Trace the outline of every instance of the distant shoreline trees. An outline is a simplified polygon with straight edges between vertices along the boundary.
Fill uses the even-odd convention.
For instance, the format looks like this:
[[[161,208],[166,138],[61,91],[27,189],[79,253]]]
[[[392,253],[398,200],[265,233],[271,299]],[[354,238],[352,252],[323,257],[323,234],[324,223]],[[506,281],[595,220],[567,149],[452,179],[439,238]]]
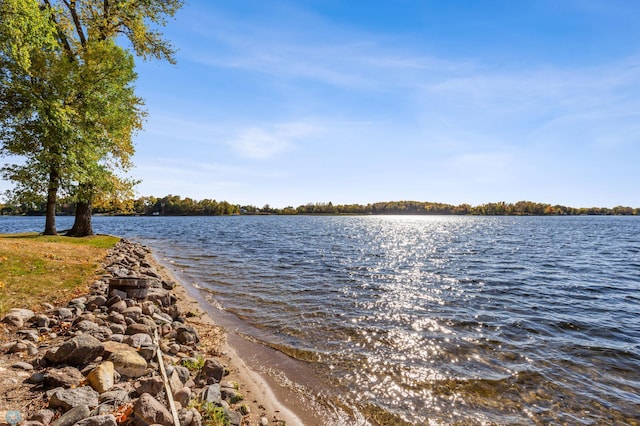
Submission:
[[[296,207],[274,208],[267,205],[260,208],[250,205],[240,205],[212,199],[195,200],[174,195],[168,195],[163,197],[145,196],[134,199],[127,198],[121,199],[112,198],[96,201],[93,207],[94,213],[109,215],[183,216],[261,215],[441,215],[510,216],[566,216],[589,215],[640,215],[640,208],[620,206],[612,207],[582,207],[578,208],[527,201],[519,201],[515,203],[497,202],[472,206],[468,204],[455,205],[431,202],[403,201],[378,202],[364,205],[360,204],[335,205],[331,203],[310,203]],[[0,204],[1,214],[34,215],[43,215],[47,209],[44,200],[39,203],[22,204],[18,201],[10,201],[5,204]],[[72,215],[76,209],[72,200],[62,200],[58,205],[58,214]]]

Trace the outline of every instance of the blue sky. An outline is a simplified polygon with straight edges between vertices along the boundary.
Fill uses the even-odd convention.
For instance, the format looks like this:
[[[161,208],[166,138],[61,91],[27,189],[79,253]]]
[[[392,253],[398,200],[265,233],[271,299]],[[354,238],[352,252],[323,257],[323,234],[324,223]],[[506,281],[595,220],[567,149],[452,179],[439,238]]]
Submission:
[[[316,202],[359,203],[394,200],[421,200],[456,204],[527,200],[580,207],[627,205],[640,207],[640,2],[611,0],[497,1],[363,0],[249,0],[219,1],[191,0],[163,30],[178,50],[177,65],[138,61],[138,93],[145,98],[149,115],[144,130],[137,135],[134,177],[144,181],[138,187],[139,195],[177,195],[230,201],[234,203],[284,207]]]

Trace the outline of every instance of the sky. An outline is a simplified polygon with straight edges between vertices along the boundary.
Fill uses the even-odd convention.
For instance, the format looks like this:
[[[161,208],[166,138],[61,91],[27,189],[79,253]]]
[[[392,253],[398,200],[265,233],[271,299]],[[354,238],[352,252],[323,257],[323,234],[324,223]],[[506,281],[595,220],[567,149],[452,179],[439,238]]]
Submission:
[[[137,189],[138,195],[178,195],[191,198],[225,200],[235,204],[280,207],[330,201],[336,204],[405,200],[476,204],[525,200],[578,207],[640,206],[640,2],[633,0],[538,0],[534,1],[454,0],[190,0],[162,31],[177,49],[177,64],[137,60],[137,93],[145,99],[148,117],[143,130],[136,135],[133,177],[142,180]]]

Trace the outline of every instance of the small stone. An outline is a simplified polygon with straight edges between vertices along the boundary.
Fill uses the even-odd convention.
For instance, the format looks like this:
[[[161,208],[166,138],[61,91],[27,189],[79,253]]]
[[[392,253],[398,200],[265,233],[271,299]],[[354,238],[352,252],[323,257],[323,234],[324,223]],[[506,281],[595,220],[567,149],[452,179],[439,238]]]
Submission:
[[[35,384],[39,384],[43,382],[44,382],[44,374],[40,372],[35,372],[27,379],[28,383]]]
[[[69,301],[68,305],[70,306],[75,305],[83,305],[87,303],[87,298],[85,297],[78,297],[80,298],[75,298]]]
[[[156,310],[154,302],[146,301],[142,303],[142,310],[143,314],[150,316],[152,316]]]
[[[203,367],[200,371],[197,377],[196,383],[209,384],[215,383],[219,383],[222,379],[224,375],[224,367],[217,360],[213,359],[206,359]]]
[[[176,284],[175,282],[163,280],[162,283],[162,287],[168,290],[172,290],[175,288]]]
[[[150,335],[142,333],[138,333],[133,335],[127,336],[124,341],[124,342],[132,347],[137,348],[144,346],[153,346],[153,341]]]
[[[116,371],[124,376],[131,377],[140,377],[146,373],[147,365],[147,361],[134,351],[119,351],[111,354],[109,360],[113,362]]]
[[[57,368],[52,368],[46,371],[43,376],[43,381],[46,388],[64,387],[68,388],[78,386],[84,379],[84,377],[80,371],[76,368],[67,366],[59,369]]]
[[[179,375],[175,369],[174,370],[169,376],[168,379],[170,386],[173,391],[174,392],[181,389],[184,385],[181,380]]]
[[[109,327],[105,326],[99,326],[97,330],[89,332],[89,334],[90,334],[102,341],[109,339],[110,337],[113,333]]]
[[[183,387],[183,388],[174,393],[174,398],[175,400],[180,402],[184,407],[188,406],[191,400],[191,389],[188,387]]]
[[[31,329],[22,329],[24,330],[19,330],[15,333],[18,335],[22,338],[36,343],[40,341],[40,337],[39,333],[35,330]]]
[[[260,426],[268,426],[269,422],[268,418],[263,416],[263,417],[260,418],[259,423]]]
[[[225,409],[225,413],[227,418],[228,424],[231,426],[240,426],[242,422],[242,415],[238,412],[234,410],[229,409]]]
[[[126,330],[126,327],[122,324],[115,323],[111,323],[109,326],[109,327],[112,332],[112,333],[124,335]]]
[[[101,394],[111,389],[114,385],[114,364],[110,361],[105,361],[93,370],[87,375],[87,379],[89,383],[97,392]]]
[[[16,353],[32,353],[34,348],[37,354],[37,349],[33,343],[25,340],[20,340],[9,345],[8,349],[6,352],[11,354]]]
[[[153,330],[157,329],[157,325],[155,321],[152,317],[145,315],[141,315],[140,319],[139,317],[138,323],[150,327],[150,332],[149,334],[153,335]]]
[[[174,320],[178,318],[179,317],[181,313],[179,308],[177,305],[173,304],[173,305],[168,306],[164,309],[164,313]]]
[[[222,398],[227,401],[231,404],[234,404],[244,399],[243,395],[240,393],[233,387],[229,385],[221,386],[221,390]]]
[[[155,288],[151,287],[153,288],[149,288],[147,295],[147,300],[151,301],[156,302],[162,306],[169,306],[173,304],[172,302],[175,302],[175,296],[165,289],[161,288]]]
[[[96,306],[96,307],[100,307],[106,304],[107,300],[106,296],[101,295],[98,295],[90,297],[87,303],[90,305],[92,304]]]
[[[100,403],[104,403],[106,402],[111,403],[114,405],[121,405],[130,401],[129,392],[123,389],[117,389],[115,390],[108,391],[100,395],[99,400]]]
[[[95,322],[95,315],[92,313],[86,312],[82,312],[73,322],[73,324],[76,325],[83,321]]]
[[[120,343],[124,343],[125,335],[123,334],[112,334],[109,338],[109,340],[115,342]]]
[[[55,415],[55,412],[51,410],[45,409],[40,409],[30,416],[29,419],[30,420],[38,421],[46,425],[50,424]]]
[[[34,316],[34,312],[28,309],[12,308],[9,312],[1,321],[5,323],[17,327],[22,327],[26,321],[30,320]]]
[[[158,348],[154,345],[149,345],[151,346],[144,346],[140,347],[138,351],[139,355],[143,357],[145,360],[150,361],[154,359],[156,355],[157,349]]]
[[[152,396],[148,394],[144,394],[134,403],[134,414],[138,425],[139,424],[158,424],[168,426],[173,426],[173,421],[172,416],[166,408]]]
[[[98,331],[99,329],[99,325],[92,321],[86,320],[82,320],[84,321],[81,321],[76,325],[77,329],[81,331],[86,332]]]
[[[30,371],[34,369],[33,365],[30,364],[26,362],[17,362],[12,365],[12,368],[21,369],[21,370]]]
[[[127,297],[127,293],[124,291],[116,289],[112,289],[109,293],[109,296],[113,297],[117,297],[121,299],[122,302]],[[106,269],[109,270],[109,268]],[[116,302],[119,303],[121,302]]]
[[[194,415],[192,411],[189,409],[183,409],[178,412],[178,416],[180,423],[180,425],[189,426],[193,423],[193,419]]]
[[[113,313],[113,312],[122,314],[127,308],[127,303],[123,300],[118,300],[120,301],[116,302],[109,307],[109,311]]]
[[[135,323],[128,326],[127,327],[125,333],[127,335],[133,335],[141,333],[144,334],[151,336],[153,333],[153,329],[150,327],[144,324]]]
[[[171,317],[166,314],[162,313],[154,313],[152,317],[154,320],[158,321],[163,324],[161,330],[163,334],[165,334],[173,329],[169,325],[174,321]],[[168,325],[168,332],[166,328]]]
[[[135,351],[135,349],[125,343],[112,341],[104,341],[103,344],[104,351],[103,356],[104,359],[108,358],[112,353],[122,351]]]
[[[43,328],[47,328],[50,326],[51,320],[45,315],[41,314],[34,316],[34,321],[37,326],[38,327]]]
[[[212,384],[208,386],[203,390],[201,398],[204,402],[209,402],[219,406],[221,406],[222,401],[221,390],[220,386],[217,382],[216,384]]]
[[[19,328],[24,326],[24,321],[19,317],[9,314],[4,317],[3,316],[2,322],[17,328]]]
[[[61,319],[69,319],[73,317],[74,315],[72,310],[67,308],[58,308],[56,311],[57,316]]]
[[[182,332],[178,332],[176,339],[177,342],[183,345],[192,345],[196,343],[196,336],[192,333],[189,332],[185,330],[180,331]]]
[[[122,313],[125,318],[129,318],[133,320],[134,322],[138,320],[142,314],[142,310],[140,307],[136,306],[130,306],[132,307],[128,307],[122,311]]]
[[[59,418],[55,422],[51,423],[51,426],[72,426],[83,419],[89,417],[90,413],[90,408],[86,405],[81,405],[71,409],[65,413]]]
[[[88,417],[76,423],[76,426],[117,426],[116,417],[112,414],[103,414],[95,416]]]
[[[159,392],[163,390],[164,386],[163,380],[158,376],[153,376],[155,377],[146,378],[139,381],[134,384],[137,393],[140,395],[147,393],[155,397]]]
[[[110,312],[106,320],[110,322],[110,323],[114,323],[124,325],[126,325],[125,317],[120,313],[118,312],[112,311],[114,312]]]
[[[114,304],[122,300],[123,299],[118,296],[114,296],[116,295],[109,297],[106,302],[106,304],[109,308],[110,307]]]
[[[190,373],[189,369],[181,365],[175,365],[174,368],[178,375],[182,384],[186,383],[189,379],[190,375]]]

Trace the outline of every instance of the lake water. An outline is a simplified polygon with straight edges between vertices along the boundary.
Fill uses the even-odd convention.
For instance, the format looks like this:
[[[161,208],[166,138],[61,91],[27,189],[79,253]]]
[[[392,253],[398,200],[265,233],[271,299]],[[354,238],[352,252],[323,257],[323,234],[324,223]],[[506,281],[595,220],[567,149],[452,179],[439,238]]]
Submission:
[[[119,235],[151,245],[159,256],[167,259],[186,282],[197,284],[203,295],[240,336],[288,355],[297,365],[295,371],[264,371],[278,377],[329,414],[320,423],[367,424],[365,419],[377,419],[382,424],[414,423],[581,424],[637,424],[640,420],[640,217],[312,217],[244,216],[236,217],[95,217],[94,231]],[[42,231],[44,218],[0,218],[0,232]],[[58,229],[70,228],[71,218],[58,218]]]

